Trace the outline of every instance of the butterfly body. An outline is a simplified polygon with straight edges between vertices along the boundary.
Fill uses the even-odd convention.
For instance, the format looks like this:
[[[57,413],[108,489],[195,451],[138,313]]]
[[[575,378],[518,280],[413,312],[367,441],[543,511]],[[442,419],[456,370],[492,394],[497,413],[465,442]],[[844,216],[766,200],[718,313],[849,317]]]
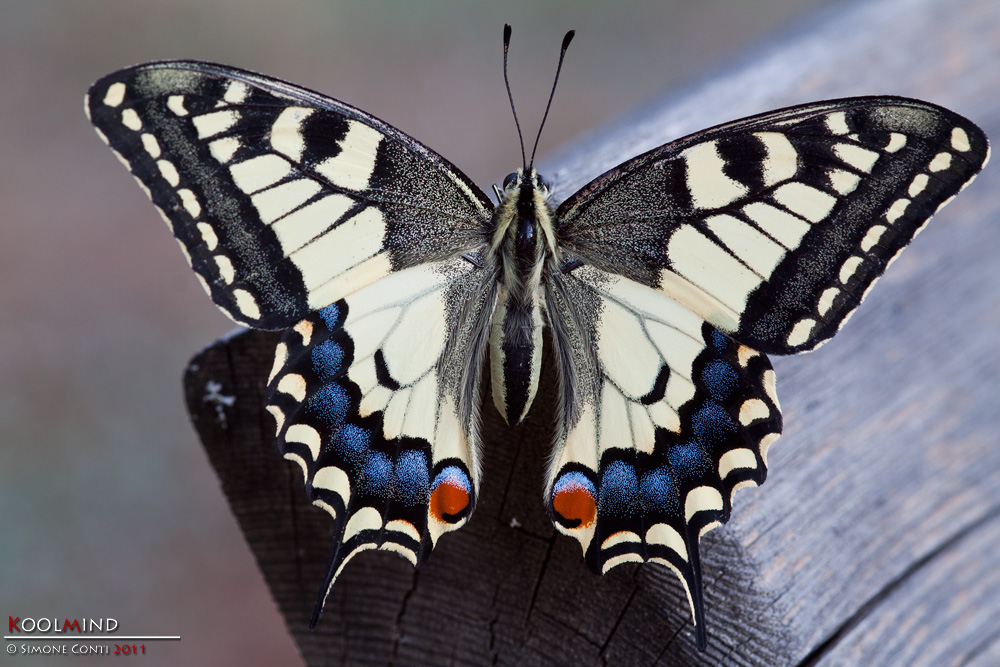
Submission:
[[[493,319],[490,348],[494,404],[509,423],[519,423],[524,419],[536,394],[541,366],[544,292],[543,285],[546,275],[557,261],[557,251],[552,224],[553,211],[547,200],[548,193],[536,171],[520,171],[508,176],[509,186],[504,187],[503,196],[492,217],[493,237],[488,256],[491,261],[499,262],[500,291],[498,308]]]
[[[839,330],[892,260],[938,209],[968,184],[988,159],[988,140],[972,122],[933,104],[896,97],[868,97],[820,102],[773,111],[698,132],[626,161],[553,208],[546,182],[529,166],[509,176],[496,205],[457,168],[417,141],[355,107],[276,79],[210,63],[175,61],[135,66],[95,82],[86,99],[87,115],[161,211],[196,275],[219,308],[242,325],[283,331],[266,388],[281,453],[301,468],[310,499],[333,517],[333,548],[313,623],[335,578],[353,555],[372,548],[393,551],[419,566],[444,534],[467,523],[475,507],[481,467],[479,420],[480,381],[488,358],[494,404],[510,424],[523,420],[535,398],[543,352],[553,356],[558,382],[555,431],[543,498],[554,527],[579,542],[588,566],[599,574],[627,562],[656,562],[674,570],[688,595],[699,647],[706,641],[698,548],[700,536],[729,519],[734,490],[765,481],[768,450],[781,433],[782,422],[768,353],[789,354],[816,348]],[[552,348],[543,351],[543,326]]]

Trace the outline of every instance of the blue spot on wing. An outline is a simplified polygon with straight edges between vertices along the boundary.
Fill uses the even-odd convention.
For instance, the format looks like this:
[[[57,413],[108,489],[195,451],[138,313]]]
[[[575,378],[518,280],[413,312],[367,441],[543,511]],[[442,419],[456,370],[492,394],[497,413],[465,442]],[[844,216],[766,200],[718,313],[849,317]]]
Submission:
[[[674,445],[670,448],[667,455],[668,463],[672,471],[681,479],[692,478],[704,473],[709,468],[709,461],[703,449],[694,441]]]
[[[725,335],[713,327],[711,327],[706,342],[717,352],[723,352],[728,348],[730,341]]]
[[[325,382],[335,378],[342,370],[345,356],[343,348],[333,339],[328,339],[312,348],[312,366],[319,379]]]
[[[673,474],[668,467],[662,466],[643,475],[640,482],[641,503],[646,512],[657,512],[661,513],[676,511],[678,504],[678,493]]]
[[[602,471],[599,504],[599,513],[604,514],[609,514],[617,516],[629,516],[634,513],[639,490],[639,486],[634,467],[622,461],[610,461]]]
[[[340,323],[341,310],[338,304],[341,302],[337,302],[317,311],[316,314],[321,318],[323,322],[330,331],[332,331],[339,327]]]
[[[350,406],[350,398],[346,390],[338,384],[331,383],[323,386],[307,399],[307,412],[319,418],[330,428],[338,428],[343,424]]]
[[[410,506],[428,503],[429,481],[429,474],[426,457],[423,452],[416,450],[407,450],[400,454],[395,467],[393,484],[395,499],[402,503]]]
[[[385,453],[377,451],[371,451],[365,461],[359,472],[358,479],[358,486],[361,492],[381,498],[388,498],[391,491],[391,484],[393,477],[393,466],[391,461]]]
[[[697,440],[708,448],[720,445],[725,445],[727,440],[731,438],[736,432],[736,426],[722,407],[715,403],[706,403],[692,415],[692,425],[694,434]]]
[[[716,360],[706,364],[701,373],[701,379],[712,399],[718,402],[723,402],[738,388],[739,377],[735,369],[729,364],[721,360]]]
[[[371,432],[354,424],[346,424],[337,430],[329,443],[329,448],[343,461],[352,463],[356,466],[362,462],[371,445]]]

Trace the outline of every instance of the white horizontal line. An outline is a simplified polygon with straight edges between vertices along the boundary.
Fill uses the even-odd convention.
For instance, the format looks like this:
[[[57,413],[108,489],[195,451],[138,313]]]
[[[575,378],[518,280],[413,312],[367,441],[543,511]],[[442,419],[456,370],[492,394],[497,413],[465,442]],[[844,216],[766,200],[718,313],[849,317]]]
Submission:
[[[8,635],[3,637],[6,640],[80,640],[85,639],[108,640],[180,640],[181,636],[129,636],[107,635],[88,635],[70,636],[48,635],[41,636],[39,635],[18,635],[16,636]]]

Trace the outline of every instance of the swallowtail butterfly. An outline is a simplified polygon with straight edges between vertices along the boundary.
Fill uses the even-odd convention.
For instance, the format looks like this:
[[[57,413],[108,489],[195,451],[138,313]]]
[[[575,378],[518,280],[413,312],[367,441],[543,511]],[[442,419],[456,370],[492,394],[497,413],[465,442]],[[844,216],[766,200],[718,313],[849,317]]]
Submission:
[[[988,139],[971,121],[935,105],[897,97],[859,97],[795,106],[720,125],[653,149],[610,170],[555,207],[549,201],[550,185],[528,162],[505,179],[496,205],[458,169],[419,142],[361,110],[289,83],[235,68],[194,61],[153,62],[116,72],[94,83],[86,98],[87,116],[157,207],[210,298],[234,321],[250,327],[283,331],[267,387],[267,408],[277,422],[277,444],[284,457],[301,465],[309,498],[334,518],[336,538],[313,624],[337,575],[353,555],[368,548],[393,551],[419,566],[443,534],[466,524],[475,507],[481,467],[478,388],[488,356],[494,404],[510,423],[521,422],[532,404],[539,377],[543,326],[548,327],[559,378],[558,418],[543,496],[554,527],[579,541],[590,569],[601,574],[622,563],[651,561],[671,567],[687,591],[700,649],[706,642],[698,547],[700,536],[728,520],[734,490],[765,481],[767,454],[782,426],[769,355],[813,350],[840,329],[885,269],[935,212],[970,182],[988,159]]]

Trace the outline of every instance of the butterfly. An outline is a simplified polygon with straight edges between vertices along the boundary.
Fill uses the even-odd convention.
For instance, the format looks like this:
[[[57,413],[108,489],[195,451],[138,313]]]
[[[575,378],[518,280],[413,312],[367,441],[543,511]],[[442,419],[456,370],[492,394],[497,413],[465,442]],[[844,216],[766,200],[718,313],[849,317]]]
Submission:
[[[86,96],[87,117],[155,204],[210,298],[233,320],[249,327],[283,331],[267,386],[267,409],[275,419],[277,446],[285,458],[301,466],[309,499],[330,514],[335,526],[332,554],[311,623],[317,623],[327,594],[346,563],[363,549],[393,550],[417,567],[444,534],[465,525],[474,511],[481,473],[480,386],[487,364],[494,405],[510,424],[522,422],[534,401],[546,339],[558,374],[557,421],[542,499],[556,530],[578,540],[588,566],[599,575],[624,562],[656,562],[673,570],[687,593],[699,649],[707,643],[698,545],[701,535],[729,520],[733,492],[765,481],[768,449],[780,436],[782,421],[768,354],[794,354],[816,348],[838,332],[894,258],[936,211],[972,180],[988,159],[988,139],[971,121],[933,104],[899,97],[858,97],[793,106],[713,127],[651,150],[613,168],[555,207],[549,182],[527,160],[495,189],[496,204],[452,164],[401,131],[350,105],[283,81],[230,67],[195,61],[166,61],[126,68],[98,80]],[[510,29],[504,35],[504,78]]]

